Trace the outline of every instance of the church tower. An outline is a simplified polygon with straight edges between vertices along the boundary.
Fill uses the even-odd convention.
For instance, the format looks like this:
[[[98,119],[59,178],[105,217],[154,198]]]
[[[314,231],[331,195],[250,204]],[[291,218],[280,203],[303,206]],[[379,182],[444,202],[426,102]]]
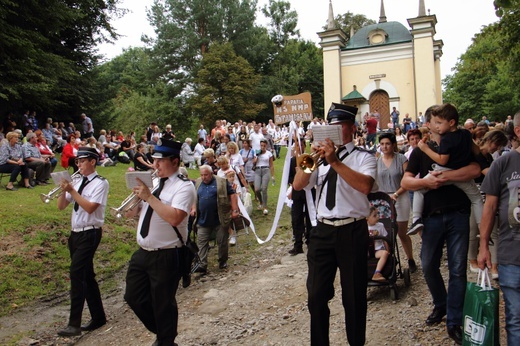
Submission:
[[[423,111],[432,105],[442,103],[442,98],[440,72],[440,58],[442,55],[442,50],[443,44],[442,40],[435,40],[434,36],[436,32],[435,27],[437,23],[437,19],[435,15],[426,14],[424,0],[420,0],[418,17],[408,19],[408,23],[412,29],[411,33],[413,37],[413,45],[415,85],[416,107],[419,111]]]
[[[335,24],[332,4],[332,0],[329,0],[329,11],[326,31],[318,33],[321,40],[320,45],[323,51],[324,87],[324,108],[325,112],[324,116],[325,118],[329,107],[332,102],[339,102],[342,96],[341,78],[341,49],[345,47],[347,39],[347,35],[341,29],[337,28]]]

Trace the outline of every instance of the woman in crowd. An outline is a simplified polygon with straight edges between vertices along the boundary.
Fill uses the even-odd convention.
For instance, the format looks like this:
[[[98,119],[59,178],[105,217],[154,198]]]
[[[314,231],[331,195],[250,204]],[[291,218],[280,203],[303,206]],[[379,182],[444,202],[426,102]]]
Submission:
[[[96,149],[100,156],[99,158],[98,165],[102,166],[103,167],[115,166],[117,164],[112,159],[108,158],[106,154],[105,153],[104,147],[102,143],[98,141],[97,143],[96,141]]]
[[[255,194],[259,202],[258,210],[263,210],[263,214],[266,215],[268,214],[267,203],[268,194],[267,193],[269,182],[274,175],[273,154],[267,150],[267,140],[263,139],[260,142],[260,152],[253,160],[256,167],[255,170],[255,177],[254,184]]]
[[[70,134],[72,135],[69,135],[67,143],[64,147],[62,152],[61,161],[61,166],[66,170],[69,166],[73,168],[73,172],[77,172],[78,168],[75,162],[75,161],[77,154],[78,147],[76,143],[76,137],[74,134]]]
[[[397,203],[395,204],[397,216],[398,235],[405,253],[408,259],[409,268],[411,273],[415,272],[417,268],[413,255],[413,251],[411,238],[407,234],[408,223],[410,214],[410,198],[405,189],[399,186],[407,166],[408,161],[404,155],[397,152],[397,145],[396,136],[391,133],[384,133],[379,136],[379,143],[381,154],[377,160],[377,169],[376,182],[380,191],[387,193]]]
[[[101,142],[103,144],[107,141],[106,132],[107,131],[103,129],[101,130],[100,131],[100,135],[98,139],[98,142]]]
[[[406,137],[402,132],[401,128],[398,125],[395,129],[395,136],[397,144],[397,148],[398,152],[402,153],[404,148],[407,143]]]
[[[366,144],[366,140],[363,136],[359,136],[357,139],[357,146],[361,148],[366,150],[370,150],[370,147]]]
[[[221,142],[221,135],[220,131],[215,131],[214,137],[211,141],[210,143],[210,147],[218,157],[218,150],[220,146]]]
[[[243,159],[238,149],[238,145],[234,142],[229,142],[227,145],[227,153],[226,155],[228,158],[230,166],[233,167],[239,180],[241,184],[238,186],[248,187],[247,182],[245,179],[245,175],[244,164]]]
[[[479,144],[481,154],[477,158],[481,167],[488,167],[483,169],[480,177],[474,180],[479,188],[493,160],[493,154],[500,151],[504,147],[508,145],[508,139],[505,133],[501,130],[494,130],[486,133],[482,138]],[[479,229],[473,213],[473,211],[470,218],[470,231],[468,253],[468,259],[470,263],[470,271],[476,273],[478,272],[477,258],[479,245]],[[498,279],[498,270],[496,246],[490,246],[491,258],[492,265],[491,272],[492,279]],[[491,239],[496,245],[498,241],[498,228],[496,223],[491,234]]]
[[[50,147],[47,144],[46,138],[42,135],[37,137],[37,143],[36,145],[38,148],[43,159],[44,158],[49,158],[49,162],[51,163],[51,172],[53,172],[57,164],[57,160],[54,153]]]
[[[247,139],[242,142],[242,148],[239,152],[241,156],[244,163],[244,173],[246,181],[252,190],[254,191],[255,172],[253,168],[254,164],[254,160],[256,156],[256,152],[252,149],[250,145],[250,141]]]
[[[203,153],[205,149],[204,145],[205,139],[201,137],[201,138],[198,139],[198,143],[196,144],[193,153],[194,151],[194,159],[197,166],[198,167],[202,166],[201,165],[201,164]]]
[[[18,175],[21,174],[26,188],[33,188],[29,182],[29,171],[23,159],[22,151],[22,147],[19,141],[19,134],[16,132],[9,132],[6,136],[7,143],[0,146],[0,173],[11,173],[10,178],[5,190],[14,191],[18,190],[14,186],[14,182],[16,182]]]
[[[237,142],[239,143],[241,150],[243,147],[243,142],[248,139],[249,135],[247,129],[248,128],[244,125],[242,125],[238,134]]]
[[[194,161],[194,153],[192,149],[191,150],[192,139],[188,137],[182,145],[181,150],[181,157],[184,164],[186,168],[192,168]]]
[[[154,170],[154,165],[149,161],[144,152],[145,152],[146,144],[141,143],[137,146],[137,150],[135,154],[133,159],[135,170],[140,171]]]
[[[407,132],[408,149],[404,154],[408,160],[410,156],[412,151],[418,146],[418,142],[422,139],[422,132],[418,129],[412,129]],[[413,192],[410,193],[413,195]]]

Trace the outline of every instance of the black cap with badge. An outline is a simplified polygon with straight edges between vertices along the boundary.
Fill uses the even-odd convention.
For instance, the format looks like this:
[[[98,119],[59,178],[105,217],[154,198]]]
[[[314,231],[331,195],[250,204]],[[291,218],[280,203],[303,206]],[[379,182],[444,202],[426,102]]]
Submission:
[[[92,158],[98,160],[99,160],[99,155],[96,149],[88,147],[79,147],[76,158],[78,159],[85,158]]]
[[[345,121],[350,121],[354,123],[358,109],[354,107],[341,104],[333,103],[329,109],[327,116],[328,123],[331,124],[339,123]]]
[[[159,139],[156,144],[154,148],[154,152],[152,156],[154,158],[180,157],[180,154],[182,145],[180,142],[169,140]]]

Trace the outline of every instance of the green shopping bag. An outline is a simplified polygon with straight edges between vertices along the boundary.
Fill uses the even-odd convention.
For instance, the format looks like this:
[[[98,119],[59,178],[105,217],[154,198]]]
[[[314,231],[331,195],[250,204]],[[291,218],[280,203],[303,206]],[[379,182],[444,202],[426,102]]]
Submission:
[[[463,345],[469,346],[484,345],[486,346],[499,345],[499,320],[498,316],[499,296],[498,290],[492,287],[489,279],[488,268],[479,271],[477,283],[469,282],[467,284],[463,312]]]

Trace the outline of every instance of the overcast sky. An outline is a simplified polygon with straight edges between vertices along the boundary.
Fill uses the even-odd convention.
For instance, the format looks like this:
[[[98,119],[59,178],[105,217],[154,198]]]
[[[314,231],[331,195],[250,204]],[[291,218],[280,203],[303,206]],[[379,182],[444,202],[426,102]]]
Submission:
[[[441,69],[442,77],[450,73],[459,58],[471,43],[473,36],[480,31],[482,26],[487,25],[498,20],[494,13],[493,0],[425,0],[426,11],[430,10],[430,14],[435,14],[437,18],[436,34],[434,39],[440,39],[444,41],[443,54],[441,61]],[[100,52],[110,59],[120,54],[124,48],[143,45],[140,39],[143,33],[150,35],[154,35],[153,28],[149,25],[146,15],[146,9],[151,6],[154,0],[123,0],[121,7],[129,9],[129,13],[113,23],[118,33],[124,36],[113,45],[104,44],[100,48]],[[298,13],[298,27],[303,38],[319,43],[319,39],[316,33],[322,31],[328,17],[329,0],[289,0],[292,8]],[[332,0],[334,15],[342,14],[349,11],[355,14],[364,14],[367,18],[378,21],[379,17],[381,0]],[[410,30],[406,19],[418,16],[419,0],[384,0],[386,17],[388,21],[398,21]],[[268,0],[258,0],[259,8],[268,3]],[[259,13],[258,23],[264,25],[266,21]]]

